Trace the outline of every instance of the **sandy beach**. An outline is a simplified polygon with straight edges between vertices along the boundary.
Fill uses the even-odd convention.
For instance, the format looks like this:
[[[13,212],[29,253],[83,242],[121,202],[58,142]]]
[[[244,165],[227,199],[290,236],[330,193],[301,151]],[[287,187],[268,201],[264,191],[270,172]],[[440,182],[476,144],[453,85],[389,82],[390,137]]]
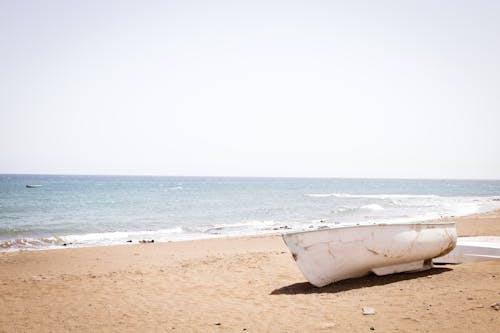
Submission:
[[[370,332],[496,332],[500,326],[500,312],[490,306],[500,301],[500,261],[458,265],[443,265],[426,272],[397,274],[383,277],[371,276],[339,282],[323,288],[314,288],[304,280],[280,236],[266,236],[103,247],[5,253],[0,253],[0,332],[118,331],[237,332]],[[500,235],[500,211],[450,219],[457,222],[459,235]],[[362,315],[362,306],[372,306],[377,312],[373,315]]]

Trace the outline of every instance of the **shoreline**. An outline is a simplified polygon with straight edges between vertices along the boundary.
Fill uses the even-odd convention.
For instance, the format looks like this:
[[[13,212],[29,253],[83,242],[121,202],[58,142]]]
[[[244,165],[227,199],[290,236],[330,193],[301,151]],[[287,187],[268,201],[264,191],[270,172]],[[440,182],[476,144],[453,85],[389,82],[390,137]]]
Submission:
[[[238,235],[225,235],[188,239],[177,239],[165,241],[152,239],[154,238],[139,241],[135,240],[130,242],[126,241],[124,243],[116,244],[88,245],[80,244],[74,247],[72,243],[68,243],[68,246],[64,245],[54,245],[51,247],[14,248],[0,247],[0,255],[3,253],[7,253],[39,251],[53,251],[71,249],[88,248],[115,247],[137,245],[141,245],[140,242],[148,243],[152,240],[156,244],[199,241],[225,239],[230,238],[241,238],[266,237],[281,236],[286,229],[289,232],[300,232],[315,231],[319,229],[293,231],[293,229],[288,230],[287,225],[280,227],[281,231],[277,230],[258,234]],[[464,228],[457,225],[457,232],[459,236],[477,236],[481,235],[474,232],[470,227],[471,223],[477,225],[477,221],[481,221],[488,218],[488,216],[492,215],[500,214],[500,209],[494,209],[494,210],[478,213],[460,216],[453,216],[429,219],[419,221],[422,223],[445,222],[454,222],[459,219],[461,225],[469,225],[467,234],[460,234],[460,231]],[[405,223],[418,223],[420,222],[396,222],[393,224]],[[496,232],[493,228],[490,232]],[[387,222],[388,224],[392,224],[391,222]],[[1,242],[7,242],[7,240]]]
[[[465,332],[476,331],[493,332],[500,326],[500,312],[489,306],[500,301],[500,261],[458,265],[444,265],[425,272],[395,274],[381,277],[370,276],[338,282],[322,288],[314,288],[304,279],[279,235],[257,235],[244,237],[228,237],[202,240],[109,246],[70,248],[60,250],[1,252],[0,260],[0,331],[39,331],[44,332],[83,331],[112,331],[233,332],[239,331],[258,332],[280,332],[369,331],[398,332],[441,331]],[[481,234],[500,235],[500,210],[468,216],[442,219],[456,221],[459,236]],[[360,311],[363,306],[375,307],[376,314],[367,316]]]

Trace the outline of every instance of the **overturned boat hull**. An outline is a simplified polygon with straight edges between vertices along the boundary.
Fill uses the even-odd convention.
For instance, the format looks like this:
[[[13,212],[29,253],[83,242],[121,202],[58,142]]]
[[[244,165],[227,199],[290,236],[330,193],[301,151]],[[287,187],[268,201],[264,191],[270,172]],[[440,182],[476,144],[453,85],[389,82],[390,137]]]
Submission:
[[[432,268],[432,259],[446,254],[455,247],[457,239],[455,223],[423,223],[380,224],[349,226],[341,226],[329,229],[284,234],[283,238],[299,268],[308,281],[317,287],[321,287],[340,280],[364,276],[372,272],[378,275],[383,275],[408,271],[417,271]]]

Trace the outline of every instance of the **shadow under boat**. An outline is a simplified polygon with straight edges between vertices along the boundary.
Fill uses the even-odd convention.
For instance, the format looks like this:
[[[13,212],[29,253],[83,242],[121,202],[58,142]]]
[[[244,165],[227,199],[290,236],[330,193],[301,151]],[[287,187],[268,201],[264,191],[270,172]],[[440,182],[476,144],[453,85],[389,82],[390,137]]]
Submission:
[[[291,295],[310,294],[333,293],[337,293],[352,290],[386,285],[402,281],[416,279],[441,274],[452,270],[452,268],[446,267],[432,268],[432,269],[424,271],[410,273],[406,272],[389,275],[379,276],[372,274],[362,277],[349,279],[336,282],[323,287],[316,287],[307,282],[296,283],[273,290],[269,295]]]

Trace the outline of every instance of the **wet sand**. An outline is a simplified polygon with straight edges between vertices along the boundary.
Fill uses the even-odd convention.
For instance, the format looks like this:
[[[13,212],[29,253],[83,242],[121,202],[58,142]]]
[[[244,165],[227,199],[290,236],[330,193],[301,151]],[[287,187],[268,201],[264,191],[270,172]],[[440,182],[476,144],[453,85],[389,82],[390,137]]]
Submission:
[[[0,253],[0,332],[124,331],[229,332],[438,332],[496,332],[500,326],[500,311],[490,306],[500,301],[500,261],[471,264],[438,266],[426,272],[397,274],[383,277],[371,276],[339,282],[323,288],[316,288],[307,283],[299,271],[279,235],[182,242],[143,244],[121,246],[7,253]],[[457,222],[459,235],[500,235],[500,211],[466,217],[450,219]],[[377,312],[373,315],[362,315],[363,306],[373,307]]]

